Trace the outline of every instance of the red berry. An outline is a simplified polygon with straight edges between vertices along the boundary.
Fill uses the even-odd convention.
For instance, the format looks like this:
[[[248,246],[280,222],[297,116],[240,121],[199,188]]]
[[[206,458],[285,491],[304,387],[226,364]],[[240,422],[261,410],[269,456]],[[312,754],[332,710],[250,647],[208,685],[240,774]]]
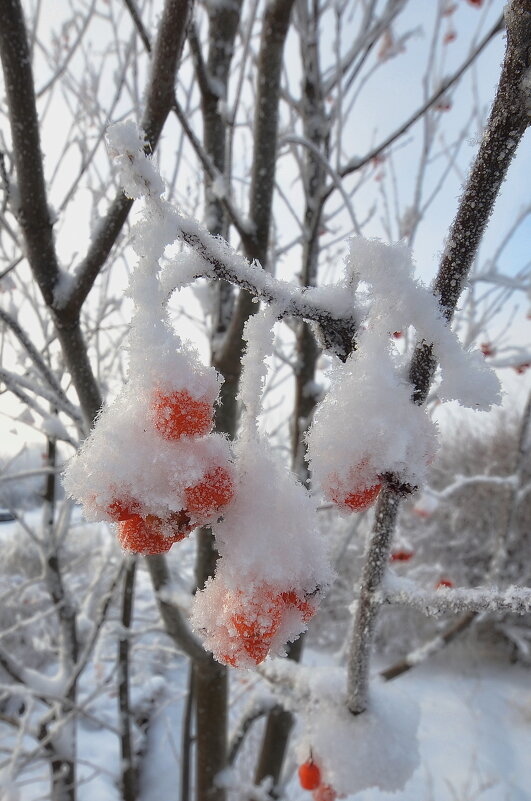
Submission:
[[[514,368],[517,374],[523,374],[530,366],[531,368],[531,362],[525,362],[518,365],[514,366]]]
[[[468,0],[469,4],[471,5],[479,8],[483,4],[483,0]]]
[[[107,510],[108,515],[115,521],[122,521],[137,516],[140,511],[140,505],[137,501],[130,499],[115,499],[108,505]]]
[[[400,339],[403,335],[402,331],[396,331],[392,333],[392,337],[395,339]]]
[[[441,98],[434,106],[434,109],[442,112],[451,110],[452,106],[452,102],[448,99]]]
[[[193,514],[201,516],[208,516],[218,511],[232,500],[234,493],[234,486],[230,473],[223,467],[219,466],[206,473],[201,481],[196,485],[185,489],[185,495],[186,509]]]
[[[314,801],[334,801],[337,797],[337,793],[331,785],[326,784],[322,784],[313,791],[313,795]]]
[[[447,2],[441,13],[442,13],[442,16],[450,16],[456,11],[457,7],[456,5],[451,2]]]
[[[155,392],[152,404],[155,428],[164,439],[171,440],[177,440],[184,436],[201,436],[206,434],[212,429],[213,406],[207,401],[193,398],[186,389],[167,393],[160,391]]]
[[[173,544],[182,540],[191,529],[186,527],[181,512],[171,516],[167,522],[154,515],[149,515],[144,518],[139,515],[135,514],[119,522],[118,531],[118,541],[124,550],[145,555],[151,555],[163,553],[169,551]],[[190,519],[186,514],[186,519],[189,525]]]
[[[491,344],[489,342],[485,342],[480,344],[480,349],[484,356],[486,357],[490,357],[494,355],[495,351]]]
[[[402,550],[398,550],[391,553],[391,561],[395,562],[398,561],[408,561],[414,556],[414,552]]]
[[[232,614],[231,621],[237,633],[246,654],[257,664],[263,661],[268,654],[271,642],[281,622],[281,611],[277,602],[268,589],[264,588],[251,599],[247,601],[242,597],[239,609]]]
[[[443,579],[439,580],[435,586],[435,589],[444,588],[451,588],[455,585],[454,584],[451,580],[446,578],[441,578]]]
[[[345,506],[357,512],[366,510],[374,503],[378,496],[381,489],[381,483],[377,483],[359,490],[354,490],[341,497],[339,493],[335,492],[332,495],[332,500],[340,506]]]
[[[298,767],[298,771],[299,781],[302,788],[311,791],[316,789],[319,787],[321,780],[321,773],[317,764],[311,758]]]
[[[316,607],[314,606],[304,598],[300,598],[295,591],[291,590],[289,591],[282,592],[278,598],[282,604],[288,607],[295,607],[300,611],[304,623],[306,623],[316,614]]]
[[[446,34],[445,34],[443,38],[443,42],[444,44],[448,44],[455,40],[457,37],[457,33],[453,30],[448,30]]]

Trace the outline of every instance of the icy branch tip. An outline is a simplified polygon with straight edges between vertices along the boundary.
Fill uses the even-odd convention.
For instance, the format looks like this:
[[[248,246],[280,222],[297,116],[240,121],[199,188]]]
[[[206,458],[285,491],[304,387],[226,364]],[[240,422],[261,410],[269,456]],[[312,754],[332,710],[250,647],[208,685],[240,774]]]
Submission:
[[[131,119],[124,122],[115,124],[109,127],[106,136],[109,152],[118,169],[119,179],[126,196],[132,199],[137,199],[144,196],[160,197],[164,192],[164,184],[150,157],[146,153],[147,143],[144,134]]]

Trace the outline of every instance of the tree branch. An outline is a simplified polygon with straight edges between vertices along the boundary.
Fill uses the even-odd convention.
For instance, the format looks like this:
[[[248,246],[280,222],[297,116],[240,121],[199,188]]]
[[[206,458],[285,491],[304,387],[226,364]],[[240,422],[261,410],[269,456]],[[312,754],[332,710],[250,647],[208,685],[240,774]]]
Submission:
[[[434,286],[434,294],[439,297],[442,313],[450,321],[474,256],[488,221],[502,182],[520,141],[531,120],[528,114],[529,95],[525,93],[524,79],[530,67],[531,15],[531,0],[513,0],[506,10],[507,46],[497,91],[482,142],[469,176],[453,223],[451,227]],[[348,691],[350,711],[357,715],[366,709],[370,652],[379,603],[378,594],[388,559],[399,500],[395,491],[388,487],[381,495],[377,506],[375,527],[368,549],[362,581],[349,662]],[[412,360],[409,375],[413,388],[413,401],[420,405],[425,401],[436,366],[431,344],[419,343]]]

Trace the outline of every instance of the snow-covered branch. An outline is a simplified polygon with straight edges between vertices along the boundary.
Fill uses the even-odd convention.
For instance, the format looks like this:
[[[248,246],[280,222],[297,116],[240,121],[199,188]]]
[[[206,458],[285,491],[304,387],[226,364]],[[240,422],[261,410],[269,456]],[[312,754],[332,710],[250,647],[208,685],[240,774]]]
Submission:
[[[390,583],[385,583],[379,595],[380,602],[385,603],[408,606],[418,609],[427,615],[434,616],[447,613],[455,613],[472,611],[477,612],[510,612],[523,615],[531,612],[531,588],[512,586],[504,590],[493,587],[463,588],[441,587],[435,590],[424,590],[417,587],[411,581],[394,579]]]

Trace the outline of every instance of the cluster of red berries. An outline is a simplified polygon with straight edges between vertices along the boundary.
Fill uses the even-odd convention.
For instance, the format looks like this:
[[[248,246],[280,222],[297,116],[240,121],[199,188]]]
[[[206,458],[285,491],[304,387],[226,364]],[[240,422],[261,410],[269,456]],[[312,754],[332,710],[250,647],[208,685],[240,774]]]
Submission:
[[[173,544],[180,541],[202,521],[220,513],[223,507],[231,501],[234,493],[234,485],[231,471],[228,464],[215,466],[207,471],[199,482],[184,488],[184,508],[165,517],[150,514],[144,515],[141,503],[133,498],[115,498],[105,510],[109,517],[118,523],[118,541],[125,550],[146,555],[160,554],[169,551]],[[162,438],[169,441],[178,441],[184,437],[193,438],[209,434],[213,424],[213,405],[206,400],[194,398],[185,390],[167,392],[157,389],[153,395],[150,412],[155,429]]]
[[[298,767],[298,771],[299,781],[302,788],[311,792],[315,801],[334,801],[338,796],[336,792],[332,786],[322,782],[321,772],[319,767],[312,757]]]
[[[284,643],[294,627],[299,629],[311,619],[317,610],[316,601],[312,602],[312,597],[299,594],[293,589],[281,591],[263,582],[251,595],[241,590],[236,591],[224,590],[215,635],[214,656],[220,663],[236,667],[251,667],[259,664],[266,658],[276,637]],[[216,576],[211,583],[218,581]]]

